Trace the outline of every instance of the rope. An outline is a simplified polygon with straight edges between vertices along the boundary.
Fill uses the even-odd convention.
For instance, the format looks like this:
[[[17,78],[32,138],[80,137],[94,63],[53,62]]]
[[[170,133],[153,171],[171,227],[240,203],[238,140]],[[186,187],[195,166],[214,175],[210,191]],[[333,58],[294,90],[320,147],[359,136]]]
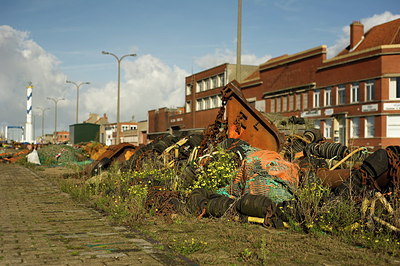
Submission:
[[[302,136],[295,134],[291,135],[290,134],[289,138],[292,137],[297,138],[308,144],[312,142],[311,141]]]
[[[361,147],[355,150],[350,153],[335,165],[330,169],[329,170],[331,171],[337,168],[338,167],[347,160],[353,155],[358,152],[365,149],[364,147]]]

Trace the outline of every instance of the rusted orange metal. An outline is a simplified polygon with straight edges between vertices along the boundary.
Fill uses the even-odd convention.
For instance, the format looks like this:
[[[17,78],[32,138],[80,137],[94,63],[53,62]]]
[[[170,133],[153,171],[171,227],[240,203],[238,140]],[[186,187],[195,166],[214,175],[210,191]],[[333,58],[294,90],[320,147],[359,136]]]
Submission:
[[[243,140],[247,142],[252,146],[265,150],[269,150],[278,152],[281,150],[284,139],[284,135],[280,133],[276,126],[265,117],[257,110],[247,102],[242,93],[238,82],[234,80],[225,86],[222,91],[224,97],[228,98],[227,105],[226,118],[228,122],[228,138],[235,138]]]
[[[137,148],[136,146],[129,143],[121,143],[121,144],[109,146],[106,151],[99,155],[95,161],[86,167],[85,172],[88,174],[93,174],[95,169],[97,168],[101,168],[108,167],[111,163],[116,162],[123,162],[128,160],[134,153],[134,152]]]
[[[102,154],[98,156],[97,161],[101,161],[104,158],[108,158],[112,160],[125,161],[125,154],[126,152],[135,150],[137,148],[135,145],[128,143],[121,143],[121,144],[109,146],[106,151]]]
[[[317,177],[321,180],[323,185],[333,188],[336,188],[349,178],[351,173],[351,169],[342,169],[330,170],[326,168],[319,168],[317,171]]]
[[[30,152],[27,148],[16,153],[11,152],[9,153],[4,153],[0,154],[0,162],[13,163],[14,163],[25,156]]]

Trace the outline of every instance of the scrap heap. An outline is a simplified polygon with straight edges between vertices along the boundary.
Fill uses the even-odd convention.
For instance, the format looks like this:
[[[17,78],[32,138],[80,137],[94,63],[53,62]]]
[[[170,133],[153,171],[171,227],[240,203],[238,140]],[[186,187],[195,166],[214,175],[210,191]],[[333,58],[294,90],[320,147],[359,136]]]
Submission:
[[[318,129],[310,128],[284,136],[273,123],[248,103],[241,92],[239,84],[234,80],[222,89],[222,106],[214,123],[207,128],[203,135],[175,136],[170,135],[160,138],[145,146],[137,148],[125,144],[108,149],[91,165],[87,169],[87,173],[93,175],[110,166],[115,161],[123,162],[122,171],[140,171],[150,160],[155,168],[159,167],[172,168],[180,165],[184,170],[179,178],[182,187],[191,187],[191,194],[187,196],[183,204],[191,212],[199,217],[211,216],[220,217],[232,210],[238,213],[242,220],[260,222],[267,226],[283,227],[285,219],[283,211],[293,199],[296,200],[295,190],[304,182],[318,182],[328,187],[337,195],[350,195],[361,196],[369,193],[376,197],[362,206],[375,204],[377,200],[384,203],[384,193],[388,193],[399,186],[400,174],[400,146],[391,146],[371,153],[364,147],[352,149],[341,144],[327,142]],[[191,186],[198,180],[199,168],[204,168],[216,158],[221,149],[234,154],[237,168],[233,181],[215,191],[211,191]],[[168,191],[155,187],[150,189],[147,201],[149,205],[165,216],[174,210],[182,209],[182,202],[176,191]],[[304,124],[301,118],[292,117],[288,120],[289,124]],[[376,216],[370,213],[369,218],[377,220]],[[363,206],[363,215],[368,214]],[[391,225],[393,230],[400,230]]]

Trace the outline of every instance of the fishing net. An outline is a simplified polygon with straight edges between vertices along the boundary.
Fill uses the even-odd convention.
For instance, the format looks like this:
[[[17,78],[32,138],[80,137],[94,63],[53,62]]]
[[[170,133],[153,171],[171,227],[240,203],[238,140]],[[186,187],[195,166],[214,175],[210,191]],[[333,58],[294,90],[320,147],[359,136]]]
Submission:
[[[299,180],[298,166],[285,160],[276,152],[267,150],[256,150],[248,153],[247,157],[243,161],[241,169],[236,177],[231,184],[218,190],[218,193],[235,198],[240,197],[245,194],[259,195],[263,195],[271,199],[273,202],[278,203],[291,199],[292,195],[291,188],[297,185]]]

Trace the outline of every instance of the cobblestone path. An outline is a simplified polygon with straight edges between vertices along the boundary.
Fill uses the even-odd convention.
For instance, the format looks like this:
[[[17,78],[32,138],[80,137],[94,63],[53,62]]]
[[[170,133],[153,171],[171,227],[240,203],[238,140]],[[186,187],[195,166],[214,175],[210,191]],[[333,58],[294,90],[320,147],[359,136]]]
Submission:
[[[157,244],[147,241],[138,233],[130,231],[123,227],[114,227],[108,224],[104,217],[95,211],[82,205],[77,204],[48,181],[27,169],[17,165],[0,164],[0,265],[14,265],[18,264],[35,265],[168,265],[179,265],[188,264],[188,261],[181,257],[176,257],[164,250]]]

